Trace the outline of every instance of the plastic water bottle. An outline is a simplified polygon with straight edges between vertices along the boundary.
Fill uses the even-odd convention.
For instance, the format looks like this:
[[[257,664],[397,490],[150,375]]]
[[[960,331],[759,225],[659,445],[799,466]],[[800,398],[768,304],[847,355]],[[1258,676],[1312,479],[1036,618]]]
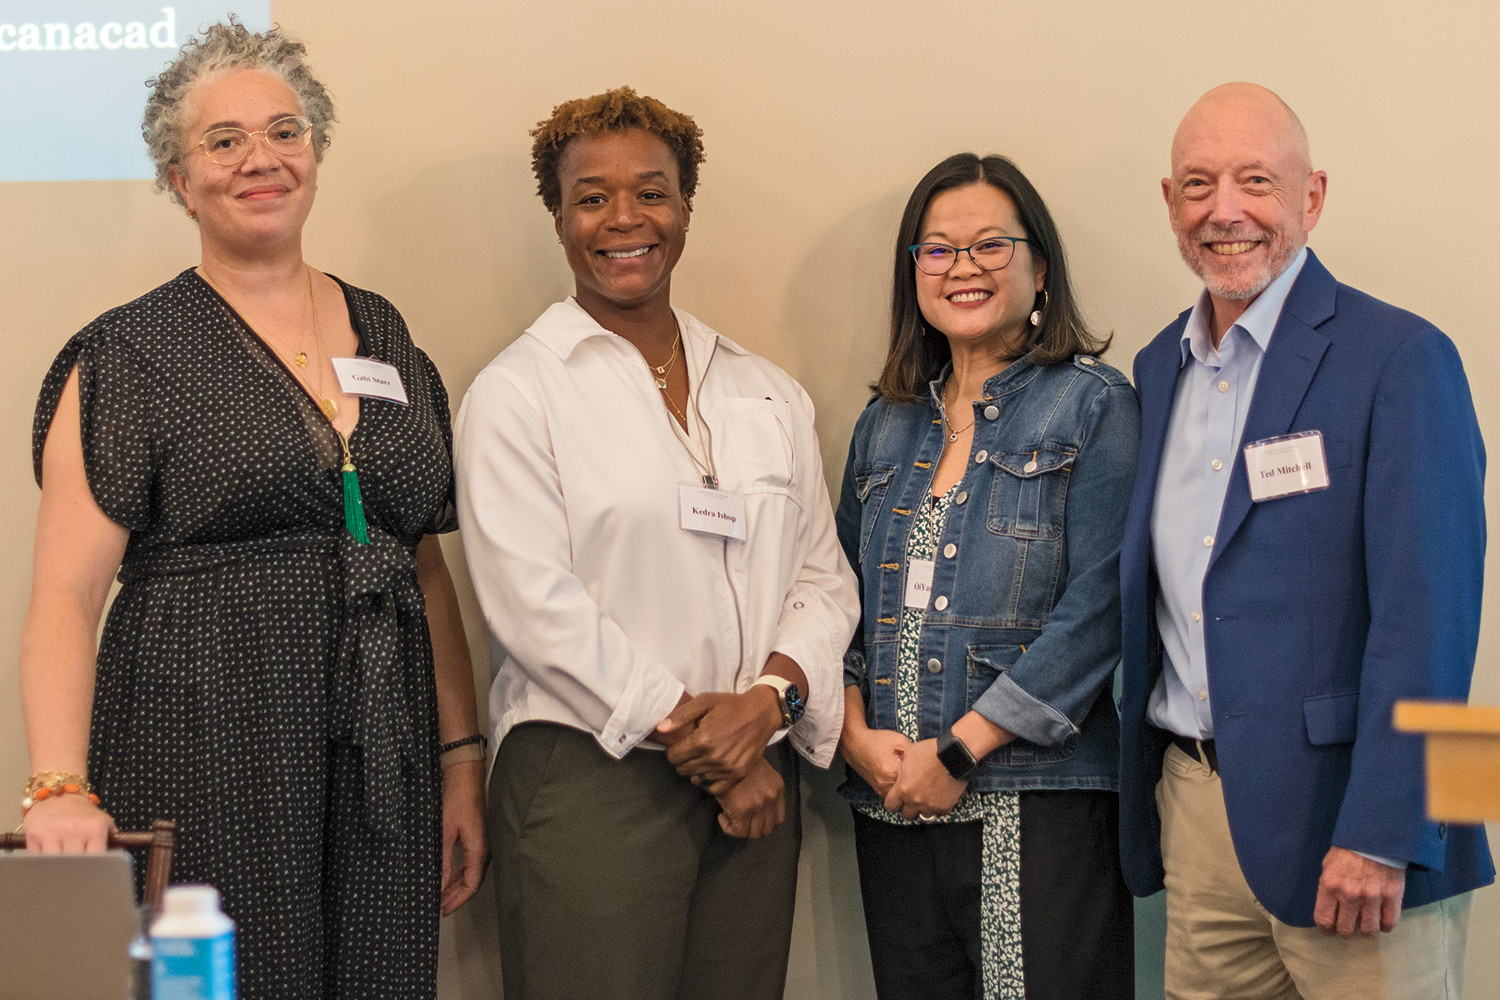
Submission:
[[[136,937],[129,943],[128,950],[131,967],[131,985],[130,1000],[152,1000],[151,981],[151,960],[152,952],[150,940],[152,911],[149,906],[143,905],[138,908],[138,918],[139,924]]]
[[[161,914],[151,927],[153,1000],[234,1000],[236,993],[235,960],[235,924],[221,911],[219,893],[214,887],[205,885],[177,885],[166,888]]]

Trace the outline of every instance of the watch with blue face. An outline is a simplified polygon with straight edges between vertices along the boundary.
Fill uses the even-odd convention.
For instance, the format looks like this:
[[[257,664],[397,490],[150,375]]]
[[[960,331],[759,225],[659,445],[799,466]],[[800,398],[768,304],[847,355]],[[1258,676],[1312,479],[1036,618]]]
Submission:
[[[767,686],[776,692],[782,717],[781,729],[786,729],[796,724],[805,714],[806,706],[805,701],[796,683],[780,676],[768,674],[758,678],[753,684]]]

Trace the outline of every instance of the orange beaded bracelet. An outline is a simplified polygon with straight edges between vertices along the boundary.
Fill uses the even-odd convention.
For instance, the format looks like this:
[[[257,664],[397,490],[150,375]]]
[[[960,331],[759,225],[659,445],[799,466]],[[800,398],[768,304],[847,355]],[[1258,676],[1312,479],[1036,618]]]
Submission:
[[[100,799],[93,791],[90,783],[80,774],[47,770],[31,775],[25,787],[21,804],[23,818],[36,803],[57,796],[68,794],[86,795],[95,806],[100,805]]]

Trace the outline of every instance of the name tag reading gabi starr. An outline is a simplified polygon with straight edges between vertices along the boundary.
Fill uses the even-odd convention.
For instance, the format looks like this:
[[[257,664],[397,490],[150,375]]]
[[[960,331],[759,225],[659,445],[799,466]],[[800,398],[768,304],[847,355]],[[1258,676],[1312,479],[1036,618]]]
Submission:
[[[746,540],[746,504],[742,494],[684,484],[679,486],[679,525],[682,530],[725,537],[742,541]]]
[[[906,590],[904,603],[907,608],[926,609],[930,601],[935,568],[935,562],[931,560],[912,559],[908,562]]]
[[[388,400],[407,406],[408,398],[400,375],[395,365],[364,357],[331,357],[331,361],[343,392],[350,395]]]
[[[1252,500],[1256,502],[1326,489],[1330,484],[1322,435],[1320,431],[1307,431],[1285,436],[1265,439],[1247,444],[1244,449],[1248,479]]]

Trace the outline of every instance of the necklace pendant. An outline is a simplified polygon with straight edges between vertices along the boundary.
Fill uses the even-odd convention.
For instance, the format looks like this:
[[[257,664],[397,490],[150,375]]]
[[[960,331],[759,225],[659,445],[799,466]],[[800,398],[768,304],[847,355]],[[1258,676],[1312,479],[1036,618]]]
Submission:
[[[307,364],[307,356],[306,352],[299,352],[293,360],[299,369],[305,368]]]
[[[657,388],[664,391],[668,389],[667,382],[667,378],[659,376],[654,379]]]
[[[951,432],[948,437],[948,442],[952,443],[956,442],[959,436],[957,432]]]
[[[330,422],[334,420],[338,412],[338,405],[332,398],[323,398],[319,400],[319,405],[321,409]]]

